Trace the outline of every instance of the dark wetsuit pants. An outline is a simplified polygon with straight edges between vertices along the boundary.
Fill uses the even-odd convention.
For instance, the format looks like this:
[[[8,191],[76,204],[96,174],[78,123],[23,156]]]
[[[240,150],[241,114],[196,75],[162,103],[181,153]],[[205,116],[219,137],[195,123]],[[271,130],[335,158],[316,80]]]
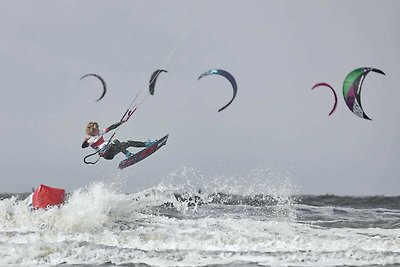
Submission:
[[[121,142],[117,140],[115,140],[107,146],[105,151],[104,152],[100,152],[100,155],[104,158],[108,160],[110,160],[114,158],[114,156],[121,152],[125,154],[126,153],[128,153],[127,148],[130,147],[146,147],[145,143],[140,141],[132,141],[130,140],[125,142]]]

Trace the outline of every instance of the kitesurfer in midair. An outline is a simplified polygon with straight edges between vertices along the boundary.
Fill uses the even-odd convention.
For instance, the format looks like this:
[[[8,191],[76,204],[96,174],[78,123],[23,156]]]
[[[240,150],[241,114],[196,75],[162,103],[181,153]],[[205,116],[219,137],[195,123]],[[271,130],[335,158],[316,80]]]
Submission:
[[[89,122],[86,127],[85,131],[87,135],[82,144],[82,148],[86,148],[90,146],[98,152],[100,156],[105,159],[110,160],[114,158],[118,153],[122,152],[127,157],[134,155],[126,149],[129,147],[148,147],[154,142],[150,141],[145,142],[137,141],[133,141],[129,140],[125,142],[121,142],[115,139],[115,140],[108,144],[104,139],[103,135],[108,132],[115,129],[119,126],[126,121],[122,121],[111,125],[103,130],[99,130],[99,126],[97,122]]]

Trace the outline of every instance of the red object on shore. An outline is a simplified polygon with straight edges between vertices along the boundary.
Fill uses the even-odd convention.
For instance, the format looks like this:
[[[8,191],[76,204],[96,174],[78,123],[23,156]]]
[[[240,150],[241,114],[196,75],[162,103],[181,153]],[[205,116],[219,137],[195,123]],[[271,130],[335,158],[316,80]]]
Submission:
[[[65,190],[63,189],[58,188],[54,188],[41,184],[34,192],[32,196],[32,205],[35,209],[51,207],[52,206],[58,206],[64,203],[65,194]]]

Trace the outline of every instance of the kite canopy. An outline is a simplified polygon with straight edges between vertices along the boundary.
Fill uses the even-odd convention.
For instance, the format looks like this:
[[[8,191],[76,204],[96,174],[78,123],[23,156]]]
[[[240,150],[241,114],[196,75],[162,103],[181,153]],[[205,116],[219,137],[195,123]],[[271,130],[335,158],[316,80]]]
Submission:
[[[101,82],[103,86],[103,92],[101,96],[95,101],[97,102],[102,99],[105,95],[107,90],[107,86],[105,80],[100,76],[96,74],[87,74],[83,76],[80,79],[80,80],[86,77],[91,76],[97,77]]]
[[[385,75],[385,73],[378,69],[367,67],[362,68],[358,68],[349,73],[346,77],[343,84],[343,96],[347,106],[353,113],[359,117],[364,119],[371,120],[365,113],[362,106],[361,101],[361,91],[363,82],[367,74],[372,71],[380,74]]]
[[[151,76],[149,84],[149,91],[152,96],[154,93],[154,92],[156,81],[158,77],[161,72],[165,72],[167,73],[168,71],[163,69],[159,69],[155,71],[154,71],[152,75]]]
[[[322,83],[318,83],[313,86],[312,89],[312,90],[318,87],[324,86],[330,88],[332,91],[334,95],[334,104],[332,109],[329,114],[329,116],[336,110],[337,104],[337,95],[335,91],[332,86],[327,83],[323,82]]]
[[[231,83],[233,91],[233,96],[231,100],[224,106],[217,111],[219,112],[223,110],[231,104],[235,98],[237,93],[237,84],[235,78],[228,72],[224,70],[220,69],[212,69],[208,71],[199,76],[198,80],[205,76],[216,74],[220,75],[226,78]]]

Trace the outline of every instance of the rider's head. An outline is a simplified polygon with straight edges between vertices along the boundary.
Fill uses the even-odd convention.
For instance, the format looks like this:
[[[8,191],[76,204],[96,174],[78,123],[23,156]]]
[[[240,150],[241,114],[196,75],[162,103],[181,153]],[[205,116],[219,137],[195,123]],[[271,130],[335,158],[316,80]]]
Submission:
[[[86,127],[86,130],[85,131],[87,135],[94,136],[98,134],[98,129],[99,131],[98,124],[97,122],[89,122]]]

